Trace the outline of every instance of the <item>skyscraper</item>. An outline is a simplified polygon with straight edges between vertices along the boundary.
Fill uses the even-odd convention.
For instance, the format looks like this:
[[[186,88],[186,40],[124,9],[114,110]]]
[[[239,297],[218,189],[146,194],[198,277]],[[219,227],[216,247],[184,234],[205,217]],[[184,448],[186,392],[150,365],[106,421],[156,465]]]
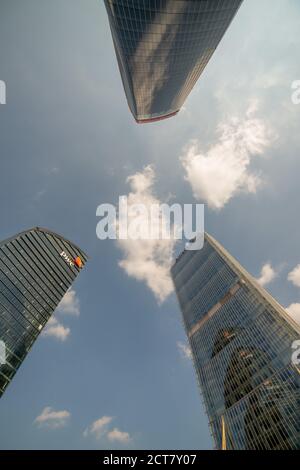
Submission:
[[[191,348],[194,365],[204,400],[209,422],[217,449],[231,449],[235,450],[250,449],[300,449],[300,367],[292,362],[293,342],[300,339],[300,328],[285,311],[218,242],[206,234],[203,249],[198,251],[184,251],[178,258],[172,268],[172,277],[183,316],[184,324]]]
[[[174,115],[179,111],[210,59],[226,31],[243,0],[105,0],[115,49],[118,63],[129,107],[138,124],[160,120]]]
[[[43,329],[57,306],[77,276],[87,260],[86,254],[74,244],[59,235],[48,230],[36,227],[15,236],[0,243],[0,337],[2,356],[0,363],[0,398],[40,333]],[[5,360],[3,360],[3,345],[5,349]]]

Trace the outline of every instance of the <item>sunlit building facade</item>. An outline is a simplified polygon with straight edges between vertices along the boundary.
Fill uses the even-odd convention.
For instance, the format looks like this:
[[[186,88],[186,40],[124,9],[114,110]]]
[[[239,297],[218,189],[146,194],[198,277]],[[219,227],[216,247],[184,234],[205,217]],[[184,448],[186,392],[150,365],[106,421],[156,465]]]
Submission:
[[[137,122],[142,123],[155,121],[173,116],[179,111],[210,59],[226,31],[243,0],[105,0],[113,40],[120,71],[129,107]]]
[[[193,360],[215,444],[217,449],[252,450],[300,449],[300,367],[292,362],[293,342],[300,339],[300,328],[285,311],[216,240],[206,234],[203,250],[195,251],[184,251],[178,258],[172,268],[172,276],[183,317],[186,332],[192,352]]]
[[[0,397],[2,395],[37,338],[61,300],[87,261],[85,253],[74,244],[61,236],[48,230],[36,227],[15,236],[0,243],[0,338],[2,354],[0,364]],[[3,345],[5,349],[5,358],[3,352]]]

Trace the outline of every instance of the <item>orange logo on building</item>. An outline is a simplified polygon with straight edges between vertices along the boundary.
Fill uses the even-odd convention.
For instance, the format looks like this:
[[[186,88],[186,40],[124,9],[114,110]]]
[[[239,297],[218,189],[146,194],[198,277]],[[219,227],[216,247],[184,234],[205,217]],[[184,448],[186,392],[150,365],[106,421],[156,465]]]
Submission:
[[[76,257],[74,261],[77,266],[77,267],[82,268],[82,261],[80,257]]]

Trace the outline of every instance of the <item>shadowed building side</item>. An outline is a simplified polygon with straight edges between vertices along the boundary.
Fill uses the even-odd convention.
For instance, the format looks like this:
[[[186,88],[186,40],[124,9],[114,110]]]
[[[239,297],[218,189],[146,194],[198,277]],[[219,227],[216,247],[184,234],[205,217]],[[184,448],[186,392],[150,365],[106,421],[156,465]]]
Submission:
[[[210,425],[217,449],[251,450],[268,449],[300,449],[300,367],[292,363],[292,343],[300,338],[300,328],[286,312],[218,242],[206,233],[203,249],[198,251],[184,251],[178,258],[172,268],[172,277],[183,316],[184,324],[191,348],[196,372],[204,399]]]
[[[0,340],[5,346],[5,363],[0,363],[0,397],[10,382],[32,346],[54,311],[87,261],[87,257],[83,251],[74,244],[61,236],[48,230],[37,227],[21,233],[0,243]]]
[[[146,123],[161,120],[175,115],[179,111],[210,59],[230,24],[243,0],[212,0],[208,1],[200,0],[105,0],[112,36],[120,72],[129,107],[137,123]]]

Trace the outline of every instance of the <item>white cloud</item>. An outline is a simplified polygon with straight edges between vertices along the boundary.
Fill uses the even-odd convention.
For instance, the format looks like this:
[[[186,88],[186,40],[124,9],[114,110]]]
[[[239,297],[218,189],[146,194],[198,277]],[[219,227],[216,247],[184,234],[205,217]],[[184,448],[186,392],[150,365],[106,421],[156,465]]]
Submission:
[[[66,293],[61,301],[58,306],[56,312],[59,313],[71,315],[76,316],[80,316],[80,307],[79,300],[74,289],[70,288]],[[42,333],[43,336],[48,337],[52,337],[56,339],[61,341],[65,341],[69,337],[70,333],[70,328],[65,326],[53,315],[52,315]]]
[[[185,343],[178,341],[177,344],[177,346],[182,356],[187,359],[192,359],[192,352],[190,347]]]
[[[93,423],[85,429],[84,434],[83,432],[84,437],[93,436],[98,440],[104,437],[106,437],[109,441],[114,442],[118,442],[124,444],[130,443],[131,439],[129,433],[121,431],[116,427],[109,431],[109,426],[114,418],[110,416],[104,416],[93,422]]]
[[[182,164],[185,171],[185,178],[190,184],[195,198],[206,201],[209,207],[216,209],[220,209],[237,193],[241,191],[255,194],[262,181],[260,176],[250,171],[249,166],[254,155],[261,155],[271,143],[271,133],[264,121],[255,117],[257,109],[257,103],[252,101],[244,119],[233,118],[226,122],[221,123],[218,127],[219,141],[211,146],[206,153],[201,152],[199,143],[196,139],[190,143],[181,159]]]
[[[100,439],[107,431],[107,427],[111,422],[113,419],[113,417],[107,416],[102,416],[104,417],[100,418],[92,423],[83,433],[85,437],[89,436],[90,435],[94,436],[96,439]]]
[[[34,422],[40,426],[50,427],[50,428],[54,429],[64,427],[67,423],[71,416],[70,412],[66,410],[58,411],[56,411],[50,407],[45,407],[40,415],[36,418]]]
[[[257,278],[257,282],[262,286],[264,287],[265,286],[272,282],[277,276],[277,273],[270,263],[265,263],[267,264],[264,264],[261,270],[260,276],[261,277]]]
[[[38,202],[39,201],[40,201],[47,192],[46,188],[42,189],[36,192],[34,196],[34,201]]]
[[[107,433],[107,438],[112,442],[118,442],[123,444],[127,444],[129,443],[131,439],[129,433],[120,431],[118,428],[114,428],[113,430]]]
[[[66,292],[66,293],[59,304],[57,308],[57,311],[62,313],[77,316],[81,315],[80,314],[80,304],[75,290],[71,288]]]
[[[292,282],[295,286],[300,287],[300,265],[299,263],[288,275],[288,280]]]
[[[66,327],[62,324],[61,324],[53,315],[49,320],[47,324],[42,333],[43,336],[48,337],[53,337],[61,341],[65,341],[68,337],[70,333],[70,328]]]
[[[174,245],[176,241],[174,239],[166,240],[146,240],[118,239],[117,243],[119,247],[123,251],[124,257],[119,263],[120,267],[130,276],[145,283],[152,291],[159,302],[164,301],[169,295],[173,291],[173,287],[170,275],[170,267],[172,262]],[[137,204],[143,204],[150,212],[150,206],[162,204],[153,194],[153,186],[155,179],[155,174],[154,169],[150,166],[146,166],[142,172],[138,172],[127,179],[132,191],[128,195],[128,209]],[[139,216],[140,226],[148,224],[148,219],[145,214],[145,220]],[[128,214],[129,226],[136,216]],[[159,227],[163,220],[158,218],[154,223]]]
[[[294,303],[287,307],[286,309],[289,314],[294,320],[300,324],[300,303]]]

